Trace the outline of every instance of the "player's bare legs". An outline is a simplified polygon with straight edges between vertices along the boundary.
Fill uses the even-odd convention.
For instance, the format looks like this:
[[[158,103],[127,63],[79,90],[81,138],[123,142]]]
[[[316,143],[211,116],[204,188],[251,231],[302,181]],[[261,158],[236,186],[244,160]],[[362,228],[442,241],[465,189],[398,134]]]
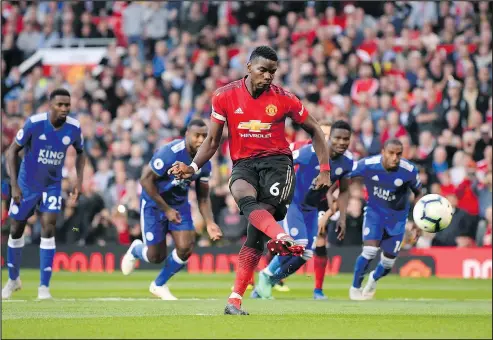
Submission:
[[[22,255],[22,249],[24,246],[24,239],[23,234],[27,221],[18,221],[11,218],[10,235],[9,233],[7,256],[7,265],[8,267],[9,279],[2,290],[2,299],[9,299],[14,291],[21,289],[20,271],[20,267]]]
[[[57,213],[49,213],[42,213],[41,220],[42,229],[41,230],[40,253],[40,284],[38,290],[38,299],[50,299],[51,295],[49,291],[49,284],[51,279],[52,273],[53,262],[56,248],[55,237]]]
[[[376,256],[378,252],[380,244],[380,240],[365,240],[363,243],[363,248],[362,252],[356,261],[354,269],[354,274],[353,281],[349,294],[351,300],[364,300],[361,286],[365,275],[371,262]]]
[[[175,248],[177,255],[182,261],[186,262],[191,255],[193,251],[195,242],[195,231],[194,230],[190,231],[171,231],[171,233],[175,243]]]
[[[147,245],[143,247],[142,248],[142,253],[144,257],[144,261],[155,264],[159,264],[163,262],[166,257],[167,253],[167,249],[166,240],[165,238],[164,240],[157,244],[153,245]]]

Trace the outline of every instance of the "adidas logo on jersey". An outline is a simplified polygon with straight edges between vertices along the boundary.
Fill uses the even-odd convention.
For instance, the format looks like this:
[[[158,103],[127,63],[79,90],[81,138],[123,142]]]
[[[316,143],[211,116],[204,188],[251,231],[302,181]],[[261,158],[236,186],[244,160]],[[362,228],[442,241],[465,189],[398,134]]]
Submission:
[[[236,114],[243,114],[244,113],[242,109],[241,108],[237,108],[234,112]]]
[[[58,152],[49,150],[41,149],[40,148],[37,162],[39,163],[53,165],[58,165],[62,164],[65,154],[64,152]]]
[[[47,140],[46,136],[47,135],[44,134],[40,135],[39,140]]]
[[[379,181],[379,177],[376,175],[372,177],[372,180],[377,181]]]

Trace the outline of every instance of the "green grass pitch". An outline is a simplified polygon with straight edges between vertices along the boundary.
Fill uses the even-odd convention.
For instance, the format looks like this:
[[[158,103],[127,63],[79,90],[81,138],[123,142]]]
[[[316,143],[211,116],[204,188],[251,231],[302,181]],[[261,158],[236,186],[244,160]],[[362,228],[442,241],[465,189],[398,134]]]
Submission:
[[[358,302],[348,301],[348,290],[352,277],[346,274],[325,278],[325,292],[329,297],[328,301],[312,301],[313,278],[297,274],[287,281],[290,292],[274,292],[275,300],[253,300],[245,297],[243,305],[251,316],[224,316],[223,309],[234,279],[234,275],[192,275],[181,273],[175,276],[168,285],[180,301],[162,301],[155,298],[148,292],[148,286],[158,272],[137,271],[127,278],[118,273],[104,274],[60,272],[53,275],[51,290],[54,301],[36,301],[39,272],[35,270],[22,270],[23,289],[15,293],[10,301],[2,301],[2,338],[232,338],[477,338],[492,338],[492,280],[467,280],[402,278],[392,275],[380,281],[375,300]],[[7,271],[2,271],[2,285],[8,278]]]

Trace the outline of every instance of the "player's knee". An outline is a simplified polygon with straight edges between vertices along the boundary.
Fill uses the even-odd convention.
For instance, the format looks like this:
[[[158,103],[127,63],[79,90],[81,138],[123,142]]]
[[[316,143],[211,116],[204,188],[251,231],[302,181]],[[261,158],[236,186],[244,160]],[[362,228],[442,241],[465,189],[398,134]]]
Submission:
[[[55,236],[55,226],[53,225],[49,225],[44,227],[43,227],[41,231],[41,237],[46,238],[51,238]]]
[[[148,248],[147,255],[147,257],[150,263],[157,264],[162,263],[164,260],[166,256],[166,255],[160,252],[153,251],[152,252],[150,248]]]
[[[379,249],[378,247],[370,246],[363,246],[363,250],[361,255],[368,260],[371,260],[375,258],[377,254]]]
[[[24,231],[24,227],[16,224],[13,224],[10,229],[10,235],[12,239],[20,239],[23,235]]]
[[[255,210],[261,209],[255,197],[251,196],[247,196],[237,200],[239,209],[248,220],[249,215]]]
[[[383,267],[387,269],[391,269],[393,266],[396,260],[396,258],[391,256],[387,254],[382,253],[381,256],[381,263]]]
[[[50,218],[46,218],[45,216],[42,221],[42,237],[53,237],[55,233],[56,227],[56,219]]]
[[[233,197],[238,204],[241,199],[247,197],[256,197],[256,191],[254,187],[249,183],[247,181],[240,179],[236,179],[231,185],[231,193]]]
[[[190,246],[176,248],[176,254],[181,261],[187,261],[190,256],[192,255],[193,249],[193,245],[188,245]]]

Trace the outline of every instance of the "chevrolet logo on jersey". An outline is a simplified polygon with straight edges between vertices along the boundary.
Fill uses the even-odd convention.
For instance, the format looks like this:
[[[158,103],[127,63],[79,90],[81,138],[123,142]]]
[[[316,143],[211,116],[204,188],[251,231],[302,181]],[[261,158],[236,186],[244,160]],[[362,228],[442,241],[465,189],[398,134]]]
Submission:
[[[263,123],[259,120],[252,120],[248,122],[242,122],[238,125],[238,129],[245,129],[250,131],[251,132],[260,132],[264,130],[270,130],[272,124],[268,123]]]

